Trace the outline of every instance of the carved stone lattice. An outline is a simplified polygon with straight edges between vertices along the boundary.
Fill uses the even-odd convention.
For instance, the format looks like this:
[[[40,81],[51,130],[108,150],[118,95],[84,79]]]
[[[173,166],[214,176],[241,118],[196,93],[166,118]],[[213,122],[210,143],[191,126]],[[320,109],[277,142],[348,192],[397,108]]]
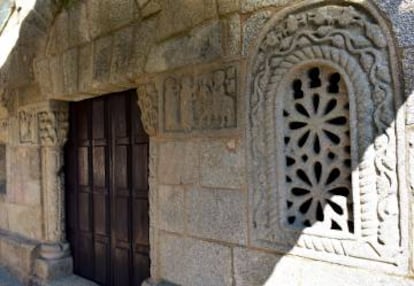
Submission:
[[[397,174],[397,152],[403,152],[402,145],[397,148],[395,103],[399,98],[396,76],[398,72],[393,68],[394,49],[385,25],[371,6],[365,3],[346,6],[324,5],[322,1],[307,7],[303,5],[282,13],[269,22],[251,61],[247,95],[248,135],[250,170],[249,188],[252,213],[251,217],[253,240],[256,245],[341,263],[379,268],[389,271],[404,272],[407,268],[405,230],[401,223],[405,216],[403,193],[399,193]]]
[[[307,227],[319,228],[321,234],[326,234],[331,230],[353,233],[353,219],[351,181],[350,135],[349,124],[349,104],[346,88],[343,81],[338,73],[325,67],[323,68],[314,67],[295,72],[296,78],[292,81],[291,92],[284,95],[283,109],[284,117],[284,140],[285,144],[281,151],[285,153],[286,165],[286,188],[287,193],[286,208],[287,221],[288,225],[301,229]]]

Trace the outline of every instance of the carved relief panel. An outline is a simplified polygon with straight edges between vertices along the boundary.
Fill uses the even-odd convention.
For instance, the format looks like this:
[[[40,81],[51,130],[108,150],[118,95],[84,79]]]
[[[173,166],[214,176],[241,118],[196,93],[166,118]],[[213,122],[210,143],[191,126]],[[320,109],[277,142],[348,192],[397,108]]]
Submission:
[[[397,73],[393,64],[394,51],[389,33],[373,8],[368,5],[324,6],[317,1],[313,6],[292,8],[270,21],[261,38],[251,60],[247,94],[248,133],[250,170],[249,185],[253,241],[258,246],[351,265],[361,265],[393,272],[405,272],[407,267],[406,246],[406,201],[398,180],[403,170],[398,168],[397,159],[404,149],[399,143],[396,133],[397,115],[396,111],[399,100]]]
[[[188,132],[194,130],[211,130],[237,127],[237,69],[233,66],[229,66],[224,68],[206,72],[197,75],[193,74],[180,76],[174,76],[167,77],[164,81],[163,92],[164,114],[164,131],[169,132]]]

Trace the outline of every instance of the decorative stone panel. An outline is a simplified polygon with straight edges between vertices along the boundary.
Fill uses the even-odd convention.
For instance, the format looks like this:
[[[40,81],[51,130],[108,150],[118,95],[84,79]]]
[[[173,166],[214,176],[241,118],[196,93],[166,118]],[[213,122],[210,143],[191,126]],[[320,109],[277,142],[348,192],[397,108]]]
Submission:
[[[238,97],[238,71],[236,66],[231,65],[198,74],[186,74],[179,76],[171,76],[164,79],[163,102],[163,124],[165,132],[187,132],[201,130],[214,130],[237,127]]]
[[[141,118],[143,126],[147,134],[151,136],[155,136],[158,131],[158,124],[159,120],[158,119],[159,115],[158,110],[158,92],[156,87],[154,83],[149,83],[141,85],[137,88],[137,93],[138,99],[137,103],[141,111]]]
[[[397,116],[395,111],[400,103],[398,72],[392,38],[376,10],[368,4],[324,5],[322,1],[314,1],[308,6],[298,5],[279,14],[267,24],[251,59],[247,90],[249,184],[251,215],[251,231],[254,245],[333,262],[406,273],[407,269],[406,196],[397,177],[403,178],[403,168],[398,168],[397,158],[403,158],[404,144],[397,139],[396,126],[400,126],[403,119]]]

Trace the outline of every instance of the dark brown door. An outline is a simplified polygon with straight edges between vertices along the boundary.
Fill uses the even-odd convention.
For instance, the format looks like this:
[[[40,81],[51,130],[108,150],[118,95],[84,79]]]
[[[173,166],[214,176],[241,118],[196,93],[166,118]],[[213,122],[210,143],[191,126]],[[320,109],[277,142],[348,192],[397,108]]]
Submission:
[[[143,280],[149,276],[149,267],[148,180],[148,138],[143,129],[134,91],[130,91],[70,104],[70,131],[66,154],[66,187],[67,233],[74,259],[74,269],[75,273],[103,285],[140,285]]]

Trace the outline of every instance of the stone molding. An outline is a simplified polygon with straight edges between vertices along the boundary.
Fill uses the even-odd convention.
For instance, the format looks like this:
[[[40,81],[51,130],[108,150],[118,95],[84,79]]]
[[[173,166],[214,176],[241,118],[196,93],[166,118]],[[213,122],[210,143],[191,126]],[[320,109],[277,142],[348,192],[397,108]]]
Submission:
[[[397,160],[404,151],[404,146],[398,139],[396,128],[401,120],[394,110],[401,101],[399,93],[398,72],[392,38],[386,26],[373,8],[367,4],[329,5],[322,1],[313,1],[304,5],[297,5],[275,16],[266,26],[251,59],[247,90],[249,178],[250,205],[252,210],[251,223],[254,245],[330,261],[372,268],[380,268],[392,272],[407,273],[406,202],[402,188],[404,184],[396,179],[405,171],[397,167]],[[282,170],[286,168],[283,152],[283,137],[276,131],[283,129],[283,95],[291,88],[289,84],[295,69],[313,65],[327,66],[337,71],[345,80],[350,102],[351,145],[352,165],[354,169],[352,179],[353,203],[355,231],[354,236],[337,236],[315,235],[311,228],[293,230],[285,226],[285,180]]]

